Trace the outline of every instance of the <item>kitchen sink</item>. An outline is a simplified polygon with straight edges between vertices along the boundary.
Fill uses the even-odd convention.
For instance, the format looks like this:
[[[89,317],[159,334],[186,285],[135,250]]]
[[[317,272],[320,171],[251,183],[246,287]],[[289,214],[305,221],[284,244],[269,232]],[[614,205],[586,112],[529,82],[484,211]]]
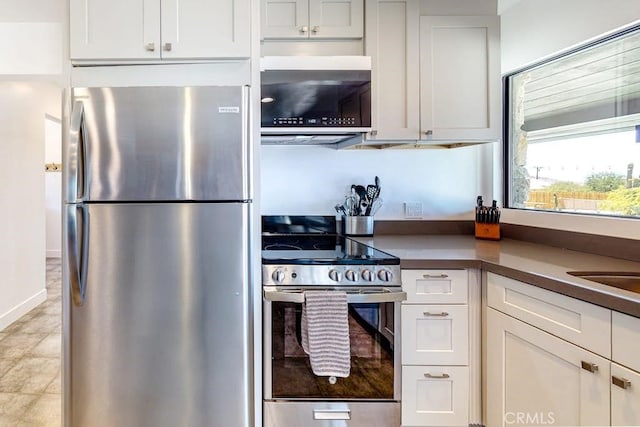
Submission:
[[[640,272],[614,272],[592,271],[569,271],[568,274],[577,277],[599,283],[625,290],[631,291],[636,293],[640,293]]]

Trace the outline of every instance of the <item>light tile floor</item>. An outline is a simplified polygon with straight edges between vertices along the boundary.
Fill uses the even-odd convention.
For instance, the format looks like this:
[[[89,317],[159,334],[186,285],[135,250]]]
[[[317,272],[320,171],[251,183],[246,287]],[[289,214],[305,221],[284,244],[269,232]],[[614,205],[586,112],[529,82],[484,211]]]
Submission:
[[[61,425],[61,309],[62,305],[61,284],[61,266],[60,259],[47,259],[47,300],[14,323],[0,332],[0,426],[33,427],[41,426],[48,427],[57,427]]]

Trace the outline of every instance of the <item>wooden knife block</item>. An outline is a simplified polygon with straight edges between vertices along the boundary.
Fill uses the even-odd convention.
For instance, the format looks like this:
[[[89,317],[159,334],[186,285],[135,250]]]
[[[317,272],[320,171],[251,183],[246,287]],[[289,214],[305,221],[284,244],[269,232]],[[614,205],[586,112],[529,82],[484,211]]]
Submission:
[[[500,227],[500,223],[483,223],[475,222],[475,236],[477,239],[496,240],[501,240]]]

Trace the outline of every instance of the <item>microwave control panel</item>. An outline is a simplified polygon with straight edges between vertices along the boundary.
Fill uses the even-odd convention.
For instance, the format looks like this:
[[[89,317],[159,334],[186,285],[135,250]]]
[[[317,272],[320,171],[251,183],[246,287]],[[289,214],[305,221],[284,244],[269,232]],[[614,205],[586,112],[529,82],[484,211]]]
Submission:
[[[317,118],[291,117],[277,117],[272,119],[271,126],[280,127],[285,127],[306,126],[310,127],[317,126],[332,126],[330,127],[339,126],[358,126],[355,117],[321,117]]]

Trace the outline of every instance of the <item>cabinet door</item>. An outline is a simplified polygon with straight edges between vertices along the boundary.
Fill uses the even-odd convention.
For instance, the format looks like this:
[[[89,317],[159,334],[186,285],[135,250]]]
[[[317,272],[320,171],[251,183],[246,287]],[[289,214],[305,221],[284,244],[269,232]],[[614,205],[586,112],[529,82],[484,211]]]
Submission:
[[[308,0],[262,0],[261,5],[261,30],[263,39],[282,38],[301,38],[305,39],[309,37],[309,5]]]
[[[419,2],[396,0],[367,0],[366,21],[367,34],[365,40],[365,53],[372,58],[372,130],[366,136],[367,140],[411,140],[416,141],[419,137],[419,72],[418,49]]]
[[[311,38],[363,38],[364,16],[364,9],[363,4],[364,0],[309,0],[309,25]]]
[[[493,426],[548,425],[579,426],[609,425],[610,417],[610,361],[493,309],[487,308],[486,344],[487,383],[486,402],[487,416],[486,425]]]
[[[469,371],[467,367],[436,366],[402,366],[402,426],[469,426]]]
[[[469,358],[469,332],[468,307],[464,305],[403,305],[401,309],[402,341],[402,365],[467,365]]]
[[[491,16],[465,16],[461,17],[423,16],[420,20],[421,139],[470,140],[496,140],[500,138],[501,130],[501,105],[500,101],[501,87],[499,61],[499,18]]]
[[[614,361],[640,372],[640,318],[635,317],[618,312],[612,311],[612,333],[611,340],[612,344],[611,357]],[[637,386],[640,387],[640,382]]]
[[[250,54],[251,27],[250,0],[162,0],[162,59],[241,58],[248,58]]]
[[[612,362],[611,367],[612,384],[611,387],[611,426],[640,426],[640,374],[616,364]]]
[[[136,59],[160,59],[160,0],[70,0],[70,55],[72,60],[99,59],[131,60]]]

